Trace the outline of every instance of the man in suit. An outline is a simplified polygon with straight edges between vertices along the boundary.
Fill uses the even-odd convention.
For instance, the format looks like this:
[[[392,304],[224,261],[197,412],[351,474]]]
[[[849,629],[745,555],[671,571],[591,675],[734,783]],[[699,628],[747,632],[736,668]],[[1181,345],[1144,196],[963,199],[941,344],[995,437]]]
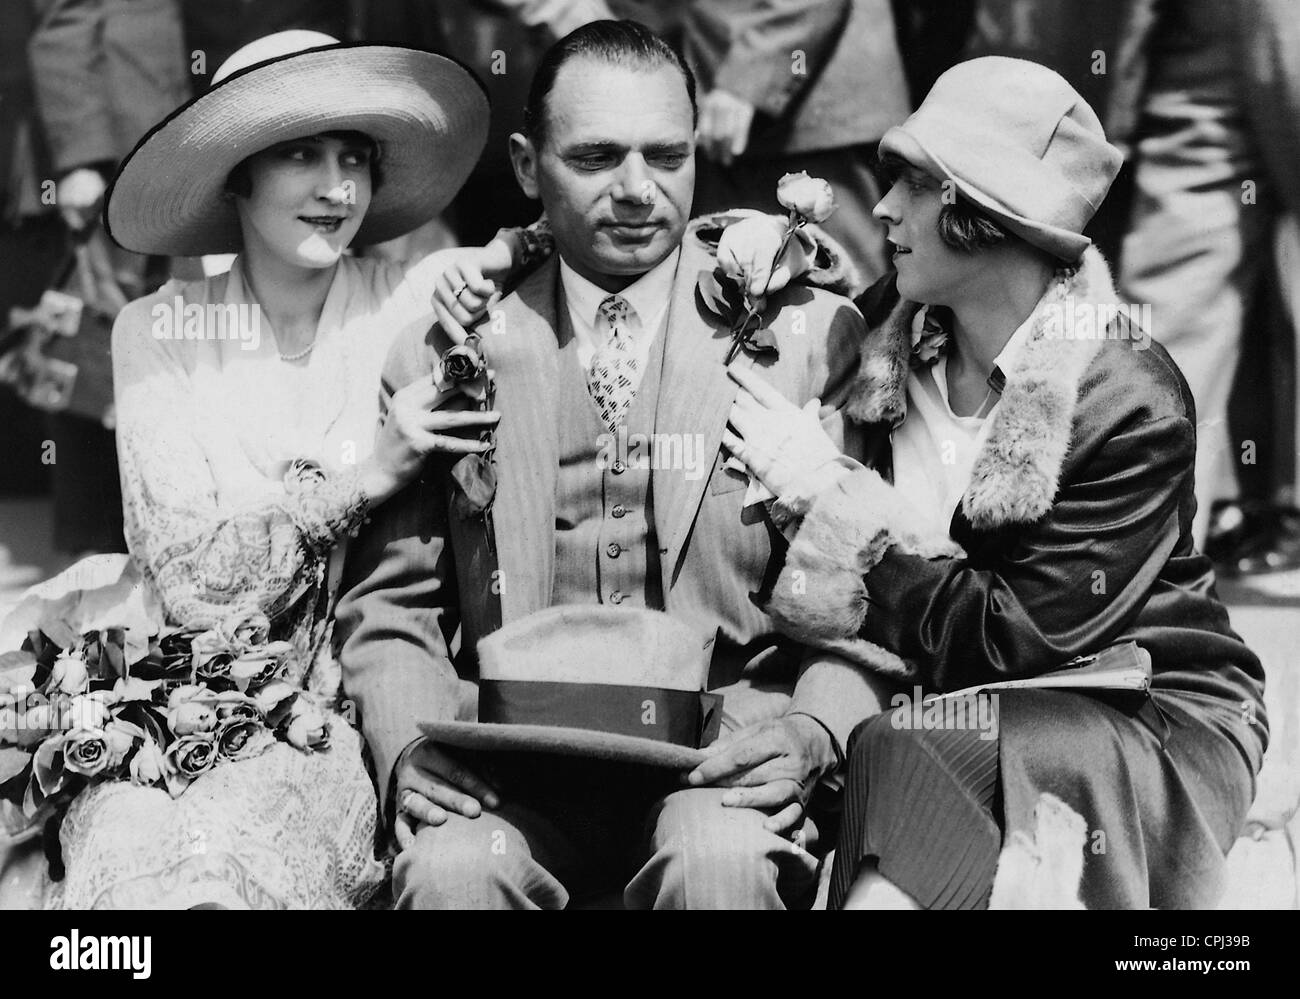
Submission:
[[[695,0],[683,6],[682,49],[701,83],[700,118],[701,159],[695,206],[696,214],[741,206],[773,211],[772,190],[783,173],[803,170],[832,182],[840,208],[825,226],[828,233],[843,244],[859,273],[858,291],[868,286],[887,271],[884,230],[870,213],[883,194],[873,170],[876,144],[887,130],[907,118],[911,105],[890,0]]]
[[[805,900],[815,872],[803,809],[818,780],[835,772],[850,731],[877,703],[869,680],[849,665],[782,639],[751,599],[774,570],[774,529],[761,504],[746,504],[747,478],[726,467],[720,444],[736,390],[723,363],[731,343],[726,324],[702,307],[695,283],[716,264],[705,245],[684,237],[693,190],[694,84],[680,56],[637,22],[605,21],[581,27],[547,52],[534,79],[525,133],[510,137],[520,185],[548,212],[558,252],[499,304],[482,334],[496,383],[496,492],[490,518],[462,512],[448,459],[430,464],[422,479],[377,510],[352,547],[336,622],[346,692],[359,709],[387,813],[393,809],[400,846],[393,882],[399,905],[417,907],[564,907],[573,891],[608,887],[638,870],[624,893],[631,906],[777,908]],[[712,643],[709,689],[725,694],[722,747],[687,777],[546,757],[452,754],[420,738],[418,722],[474,716],[475,644],[494,629],[550,605],[595,604],[662,609]],[[798,404],[820,397],[830,413],[852,380],[864,327],[846,299],[803,287],[772,297],[768,317],[779,355],[738,355]],[[398,341],[385,368],[384,394],[432,375],[449,340],[437,326],[426,335]],[[642,434],[675,444],[672,461],[621,452],[618,442]],[[453,660],[447,644],[459,627],[461,645]]]

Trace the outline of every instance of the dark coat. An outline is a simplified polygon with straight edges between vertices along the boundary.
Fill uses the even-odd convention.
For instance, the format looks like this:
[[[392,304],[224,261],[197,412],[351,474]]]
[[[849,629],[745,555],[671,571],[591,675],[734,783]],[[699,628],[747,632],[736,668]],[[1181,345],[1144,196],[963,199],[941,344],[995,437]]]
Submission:
[[[1047,336],[1043,317],[1007,375],[998,408],[947,537],[928,536],[884,476],[892,476],[890,432],[905,415],[911,320],[919,306],[899,299],[891,275],[858,299],[870,329],[849,414],[868,425],[867,467],[817,499],[795,538],[768,608],[789,634],[928,691],[946,691],[1058,669],[1069,660],[1131,639],[1152,655],[1155,718],[1140,699],[1097,712],[1102,699],[1040,691],[1003,697],[1000,752],[1006,831],[1026,829],[1040,790],[1053,790],[1110,839],[1108,855],[1085,868],[1084,900],[1092,905],[1212,905],[1226,852],[1244,819],[1266,742],[1261,662],[1235,635],[1216,593],[1211,563],[1192,546],[1195,415],[1187,384],[1162,348],[1122,317],[1102,324],[1106,340],[1065,323],[1062,336]],[[1116,300],[1105,261],[1092,249],[1067,289],[1075,310]]]
[[[36,0],[37,22],[28,46],[39,111],[47,133],[57,173],[64,174],[76,168],[94,166],[110,172],[148,130],[190,96],[190,81],[177,0]]]

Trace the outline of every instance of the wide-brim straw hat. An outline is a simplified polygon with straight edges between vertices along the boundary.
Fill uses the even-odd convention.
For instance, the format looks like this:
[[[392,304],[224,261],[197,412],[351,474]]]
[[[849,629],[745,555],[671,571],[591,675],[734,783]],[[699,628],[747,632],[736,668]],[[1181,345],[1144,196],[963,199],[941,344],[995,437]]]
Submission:
[[[719,733],[722,697],[704,692],[711,660],[709,645],[693,630],[662,612],[591,605],[563,605],[542,610],[505,625],[479,642],[478,721],[433,721],[420,724],[419,729],[434,743],[478,751],[524,751],[590,758],[690,771],[707,757],[703,750]]]
[[[362,131],[378,144],[383,181],[373,198],[354,241],[361,245],[382,242],[407,233],[437,215],[461,187],[479,157],[487,137],[489,103],[478,78],[451,58],[428,51],[391,45],[343,44],[319,32],[285,31],[259,39],[234,53],[213,76],[217,83],[154,127],[125,159],[108,191],[104,212],[106,230],[119,245],[135,252],[184,256],[236,252],[243,246],[234,200],[223,195],[229,174],[244,159],[277,143],[329,131]]]
[[[881,155],[892,153],[942,180],[951,180],[957,191],[1021,238],[1066,263],[1075,264],[1092,241],[1082,232],[1101,204],[1122,164],[1122,153],[1107,141],[1101,123],[1092,108],[1064,78],[1045,66],[1025,60],[990,55],[960,63],[941,75],[918,109],[901,125],[888,130],[878,146]]]

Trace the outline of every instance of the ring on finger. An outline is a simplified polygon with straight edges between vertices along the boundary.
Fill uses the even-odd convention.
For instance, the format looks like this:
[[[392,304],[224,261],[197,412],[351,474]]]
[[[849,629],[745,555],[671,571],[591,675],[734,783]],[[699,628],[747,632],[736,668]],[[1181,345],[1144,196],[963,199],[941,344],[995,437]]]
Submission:
[[[398,800],[398,805],[400,811],[409,812],[409,803],[411,796],[415,793],[413,789],[408,787],[403,789],[400,794]]]
[[[457,301],[467,288],[467,282],[462,282],[454,291],[454,297]]]

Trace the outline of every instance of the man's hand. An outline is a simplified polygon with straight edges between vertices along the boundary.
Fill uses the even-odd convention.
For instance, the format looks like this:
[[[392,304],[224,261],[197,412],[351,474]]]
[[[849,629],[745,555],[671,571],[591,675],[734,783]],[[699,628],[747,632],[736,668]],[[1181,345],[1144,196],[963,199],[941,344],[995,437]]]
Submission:
[[[100,209],[106,186],[103,176],[97,170],[83,167],[72,170],[58,182],[55,194],[56,203],[65,222],[71,230],[78,231],[93,223]]]
[[[472,819],[480,816],[483,808],[494,809],[500,805],[498,795],[488,783],[448,756],[434,744],[423,738],[403,751],[396,766],[396,808],[395,833],[399,847],[405,851],[412,843],[421,825],[437,826],[445,823],[450,811]]]
[[[788,834],[799,826],[805,806],[821,776],[833,769],[837,762],[834,746],[826,729],[809,715],[790,714],[785,716],[747,727],[722,738],[704,750],[710,756],[686,777],[691,786],[713,785],[732,788],[722,799],[723,806],[756,808],[770,812],[764,827],[778,834]]]
[[[699,147],[707,157],[726,166],[746,150],[755,109],[753,105],[734,95],[722,90],[714,90],[704,96],[699,105],[698,138]]]

